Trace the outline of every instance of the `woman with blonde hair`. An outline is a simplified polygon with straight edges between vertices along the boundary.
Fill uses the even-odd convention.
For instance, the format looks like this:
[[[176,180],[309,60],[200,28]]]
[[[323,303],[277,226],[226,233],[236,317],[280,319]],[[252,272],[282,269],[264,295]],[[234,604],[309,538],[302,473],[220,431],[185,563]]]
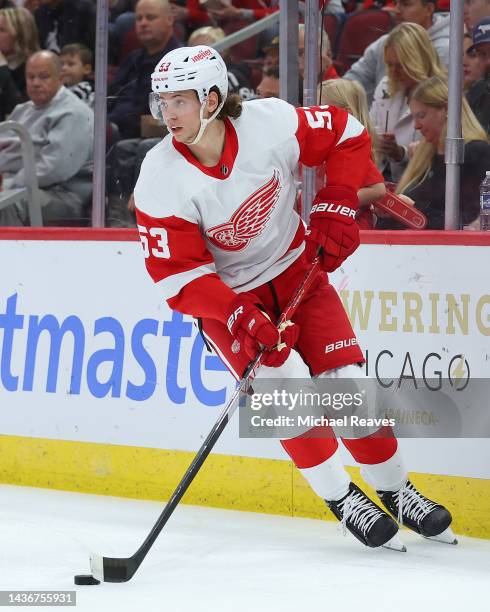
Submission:
[[[406,195],[413,199],[416,207],[424,212],[428,219],[428,229],[444,229],[445,203],[445,180],[446,174],[444,156],[447,121],[448,88],[447,79],[440,77],[434,77],[418,85],[411,95],[410,108],[415,121],[416,128],[421,132],[422,138],[399,183],[397,191]],[[485,175],[490,158],[490,145],[486,134],[464,97],[462,103],[462,134],[464,141],[464,162],[461,167],[460,192],[461,213],[463,226],[477,221],[479,214],[479,185]]]
[[[40,50],[38,32],[34,17],[30,11],[21,7],[16,8],[6,8],[0,10],[0,57],[3,56],[4,60],[8,66],[12,78],[19,92],[23,99],[27,99],[25,77],[25,66],[28,58],[35,52]]]
[[[381,169],[388,172],[385,177],[397,182],[402,174],[408,162],[407,150],[410,143],[420,137],[417,133],[408,106],[409,96],[417,84],[435,75],[444,76],[445,72],[428,34],[426,29],[414,23],[407,22],[399,25],[391,31],[387,38],[384,50],[384,59],[388,74],[381,80],[376,89],[371,110],[371,118],[378,134],[378,150],[383,159]]]
[[[372,163],[368,166],[362,187],[358,192],[359,208],[356,218],[359,226],[365,229],[374,228],[375,218],[371,209],[373,203],[382,198],[386,192],[383,177],[376,167],[376,134],[370,119],[366,94],[364,88],[358,82],[341,78],[324,81],[319,88],[319,104],[326,104],[333,105],[346,110],[365,126],[370,136],[373,147],[372,152]]]

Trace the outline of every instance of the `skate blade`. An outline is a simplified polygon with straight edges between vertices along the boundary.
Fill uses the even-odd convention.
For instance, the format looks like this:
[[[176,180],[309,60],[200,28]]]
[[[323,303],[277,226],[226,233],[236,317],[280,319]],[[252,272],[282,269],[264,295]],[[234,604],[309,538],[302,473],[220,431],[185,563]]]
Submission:
[[[439,542],[453,545],[457,545],[458,541],[455,535],[450,527],[449,527],[441,533],[435,536],[429,536],[431,537],[423,536],[430,540]]]
[[[383,543],[382,547],[390,550],[394,550],[398,552],[407,552],[407,548],[406,547],[402,542],[397,533],[391,539],[384,544]]]

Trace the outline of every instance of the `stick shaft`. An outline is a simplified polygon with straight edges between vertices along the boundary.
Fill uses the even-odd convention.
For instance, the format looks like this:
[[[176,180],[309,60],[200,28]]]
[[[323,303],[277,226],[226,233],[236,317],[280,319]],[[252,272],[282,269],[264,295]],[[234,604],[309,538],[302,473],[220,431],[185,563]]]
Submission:
[[[237,408],[239,393],[254,379],[260,365],[263,352],[261,352],[249,365],[227,405],[206,438],[145,540],[133,556],[125,559],[121,558],[103,558],[103,580],[111,582],[121,582],[129,580],[137,570],[190,485],[208,456]],[[320,264],[318,256],[313,262],[308,272],[279,319],[278,325],[292,317],[298,306],[320,271]]]
[[[252,381],[261,363],[262,352],[257,355],[248,367],[224,410],[206,438],[168,502],[147,538],[140,548],[138,552],[145,548],[151,546],[154,542],[188,488],[209,454],[237,408],[239,395],[243,388]],[[315,260],[305,278],[280,317],[279,324],[291,318],[309,287],[315,278],[319,269],[319,261]]]

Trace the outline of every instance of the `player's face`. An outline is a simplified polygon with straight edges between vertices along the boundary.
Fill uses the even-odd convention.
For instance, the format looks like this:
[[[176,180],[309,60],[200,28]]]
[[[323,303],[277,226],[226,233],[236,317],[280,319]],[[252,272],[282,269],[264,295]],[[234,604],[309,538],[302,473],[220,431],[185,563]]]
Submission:
[[[60,57],[62,66],[61,73],[63,84],[70,87],[79,83],[85,79],[91,71],[91,67],[83,64],[79,55],[63,55]]]
[[[164,121],[169,131],[177,141],[185,143],[192,142],[200,127],[200,103],[194,91],[182,91],[184,92],[166,93],[160,94],[160,107]]]
[[[439,144],[447,119],[447,110],[445,107],[439,108],[431,107],[413,98],[410,102],[410,109],[415,122],[415,128],[419,130],[427,142],[436,146]]]

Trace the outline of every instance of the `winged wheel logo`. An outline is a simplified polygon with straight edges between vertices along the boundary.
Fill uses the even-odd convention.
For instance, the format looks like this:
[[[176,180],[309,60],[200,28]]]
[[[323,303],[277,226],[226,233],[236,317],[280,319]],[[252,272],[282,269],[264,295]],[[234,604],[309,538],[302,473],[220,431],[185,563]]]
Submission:
[[[213,244],[222,249],[232,251],[238,251],[247,247],[251,240],[260,235],[271,215],[278,198],[281,187],[279,177],[279,172],[275,170],[271,179],[246,199],[234,213],[229,221],[206,230],[206,235]]]

